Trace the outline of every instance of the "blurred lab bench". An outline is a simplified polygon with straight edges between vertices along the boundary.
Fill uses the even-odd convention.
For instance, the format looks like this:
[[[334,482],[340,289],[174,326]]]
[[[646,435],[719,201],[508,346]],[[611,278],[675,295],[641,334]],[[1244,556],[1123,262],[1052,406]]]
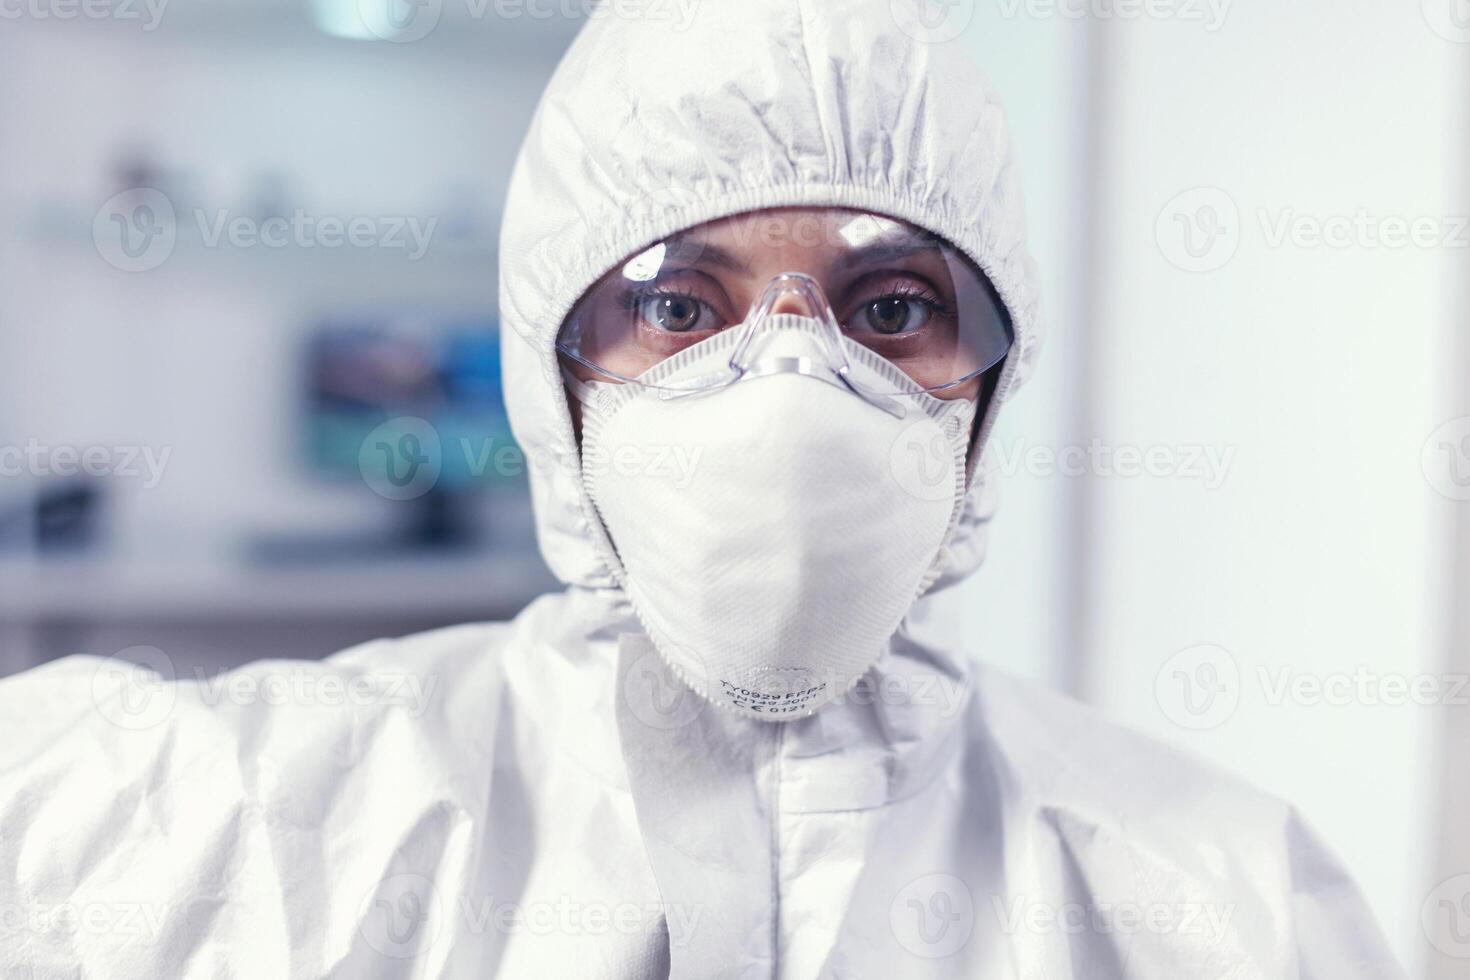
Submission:
[[[76,652],[110,656],[136,646],[155,647],[167,654],[180,675],[221,670],[261,658],[317,659],[359,642],[382,636],[396,636],[461,622],[509,619],[535,597],[559,586],[535,552],[504,554],[394,556],[356,562],[294,564],[220,563],[139,565],[81,556],[0,560],[0,677]]]

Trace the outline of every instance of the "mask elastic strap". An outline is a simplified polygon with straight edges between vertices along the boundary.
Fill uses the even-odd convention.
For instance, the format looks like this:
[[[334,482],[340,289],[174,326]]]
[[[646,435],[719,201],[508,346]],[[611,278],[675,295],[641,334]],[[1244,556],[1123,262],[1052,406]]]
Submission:
[[[563,364],[560,368],[564,383],[572,395],[585,406],[599,407],[596,403],[600,402],[601,396],[599,389],[592,384],[577,377]]]

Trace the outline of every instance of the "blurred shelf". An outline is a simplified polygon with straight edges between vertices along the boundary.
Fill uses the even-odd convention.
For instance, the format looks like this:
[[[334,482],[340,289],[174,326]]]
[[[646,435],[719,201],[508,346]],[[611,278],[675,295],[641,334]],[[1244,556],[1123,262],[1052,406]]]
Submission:
[[[236,270],[243,264],[301,263],[370,264],[378,269],[397,264],[407,271],[442,260],[462,262],[493,269],[498,261],[498,243],[492,233],[448,236],[440,233],[438,215],[416,216],[420,234],[427,234],[427,241],[416,240],[410,227],[384,224],[381,232],[391,244],[349,244],[341,234],[335,244],[292,241],[281,244],[252,243],[235,246],[221,232],[216,241],[208,240],[215,230],[200,231],[195,220],[187,218],[179,222],[177,238],[158,266],[181,260],[193,263],[217,261]],[[44,218],[34,217],[15,230],[13,238],[17,245],[64,249],[103,263],[108,261],[92,232],[95,213],[72,207],[63,214]],[[341,221],[372,213],[374,209],[360,208]],[[485,228],[498,228],[499,213],[485,222]],[[431,231],[425,224],[431,219],[437,223]]]
[[[0,559],[0,625],[22,625],[61,621],[185,621],[299,619],[336,619],[406,617],[489,620],[507,618],[537,596],[559,587],[537,554],[478,555],[472,556],[386,557],[378,561],[275,564],[220,563],[139,565],[95,558]]]
[[[409,33],[374,36],[361,18],[381,6],[355,0],[174,0],[166,3],[137,4],[121,17],[16,17],[6,27],[13,32],[94,38],[144,49],[172,43],[247,51],[300,49],[365,58],[434,61],[448,55],[483,64],[550,66],[554,64],[586,21],[582,4],[496,0],[432,0],[402,4],[399,14],[407,13]]]

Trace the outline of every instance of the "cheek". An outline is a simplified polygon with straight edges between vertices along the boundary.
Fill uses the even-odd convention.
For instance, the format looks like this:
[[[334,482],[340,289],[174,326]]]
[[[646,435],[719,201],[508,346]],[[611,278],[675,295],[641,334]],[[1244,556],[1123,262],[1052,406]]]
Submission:
[[[981,375],[953,388],[947,388],[940,391],[932,392],[938,399],[946,401],[964,399],[974,401],[980,398],[986,382],[986,375]]]

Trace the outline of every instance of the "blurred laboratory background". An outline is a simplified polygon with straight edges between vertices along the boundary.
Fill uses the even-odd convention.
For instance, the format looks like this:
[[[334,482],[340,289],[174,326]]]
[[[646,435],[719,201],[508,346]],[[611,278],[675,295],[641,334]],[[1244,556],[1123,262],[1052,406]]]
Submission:
[[[1002,494],[985,568],[947,605],[983,661],[1036,678],[1294,801],[1352,870],[1412,977],[1451,978],[1470,972],[1470,762],[1470,477],[1470,227],[1470,10],[1462,0],[1265,3],[1224,0],[935,0],[927,41],[971,48],[1007,101],[1044,285],[1049,338],[1035,378],[1003,415],[990,453]],[[358,641],[468,620],[504,619],[554,584],[536,551],[522,460],[504,421],[497,342],[497,236],[508,171],[539,92],[585,15],[584,0],[429,0],[415,5],[332,0],[0,1],[0,454],[0,675],[70,654],[161,650],[180,674],[211,672],[258,657],[320,657]],[[699,0],[666,0],[647,15],[698,16]]]

